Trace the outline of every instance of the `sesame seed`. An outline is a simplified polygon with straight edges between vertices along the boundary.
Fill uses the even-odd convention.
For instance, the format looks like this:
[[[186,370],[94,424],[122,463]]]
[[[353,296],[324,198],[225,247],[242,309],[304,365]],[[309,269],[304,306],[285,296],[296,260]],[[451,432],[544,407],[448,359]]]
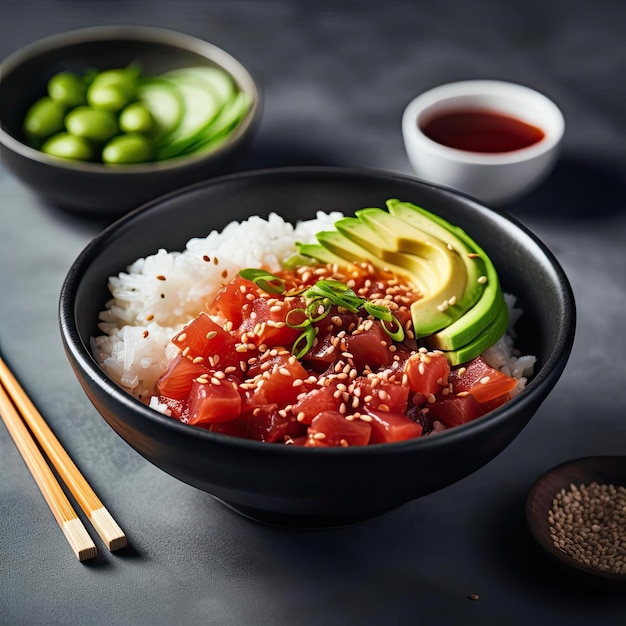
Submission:
[[[481,275],[477,280],[477,282],[481,284],[485,284],[487,281],[487,277],[483,275]]]

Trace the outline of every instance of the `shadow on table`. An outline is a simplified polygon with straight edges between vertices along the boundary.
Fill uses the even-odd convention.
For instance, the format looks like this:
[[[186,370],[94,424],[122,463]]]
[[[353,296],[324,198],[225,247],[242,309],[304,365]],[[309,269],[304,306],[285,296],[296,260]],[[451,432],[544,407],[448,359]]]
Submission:
[[[582,159],[564,155],[559,161],[550,175],[538,188],[523,198],[503,208],[515,215],[539,217],[544,216],[551,219],[593,219],[609,217],[626,211],[626,169],[615,162],[606,160],[606,157],[594,159]]]

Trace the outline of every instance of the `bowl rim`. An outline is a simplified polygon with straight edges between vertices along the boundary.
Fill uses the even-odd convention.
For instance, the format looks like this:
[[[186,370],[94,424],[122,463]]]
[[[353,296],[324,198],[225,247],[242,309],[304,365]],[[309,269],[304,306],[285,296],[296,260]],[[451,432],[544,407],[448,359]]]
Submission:
[[[65,350],[99,387],[127,409],[137,413],[158,427],[226,447],[243,448],[258,454],[274,454],[289,455],[316,454],[320,457],[348,454],[356,458],[384,456],[390,452],[407,454],[415,449],[428,449],[446,441],[456,441],[469,431],[486,431],[495,423],[506,420],[511,412],[533,406],[546,395],[545,388],[551,389],[559,378],[569,358],[574,341],[576,321],[576,307],[573,291],[563,269],[554,255],[540,239],[518,219],[504,211],[490,208],[461,193],[403,174],[371,168],[346,166],[283,166],[232,173],[195,183],[163,195],[127,213],[106,227],[87,244],[72,263],[62,285],[58,304],[60,329]],[[559,286],[569,323],[560,327],[554,350],[523,391],[501,407],[474,421],[443,431],[432,437],[421,437],[399,442],[344,448],[321,448],[309,449],[299,446],[280,445],[276,446],[192,427],[162,414],[144,404],[111,380],[99,366],[81,337],[73,313],[73,304],[81,279],[111,239],[157,205],[201,189],[218,186],[242,179],[297,176],[302,174],[347,177],[372,177],[389,182],[395,180],[422,186],[471,204],[476,209],[502,220],[528,238],[540,251],[549,265]]]
[[[81,28],[51,35],[28,44],[13,52],[0,63],[0,89],[4,78],[25,62],[51,50],[90,42],[134,39],[141,42],[161,44],[193,52],[212,61],[233,77],[240,86],[252,96],[252,103],[247,113],[225,142],[211,150],[165,160],[119,166],[108,166],[104,164],[69,160],[50,156],[22,142],[11,134],[0,123],[0,144],[25,158],[48,166],[70,171],[108,176],[141,174],[182,169],[192,164],[218,158],[241,142],[260,114],[263,103],[263,96],[259,83],[248,68],[240,61],[221,47],[192,35],[168,28],[125,24],[121,25],[112,24]]]
[[[544,94],[528,86],[508,81],[488,79],[471,79],[438,85],[419,94],[406,105],[402,115],[402,127],[405,143],[411,144],[417,149],[426,149],[438,156],[459,164],[476,165],[505,165],[525,162],[543,155],[558,147],[562,140],[565,130],[565,119],[557,104]],[[457,98],[492,98],[495,104],[465,105],[461,108],[478,108],[496,111],[502,111],[502,106],[496,103],[506,98],[537,102],[552,118],[551,128],[543,127],[544,137],[530,146],[513,151],[497,153],[483,153],[449,147],[431,139],[423,133],[418,123],[421,114],[430,110],[441,109],[455,110],[459,105],[446,106],[446,102],[451,101]]]

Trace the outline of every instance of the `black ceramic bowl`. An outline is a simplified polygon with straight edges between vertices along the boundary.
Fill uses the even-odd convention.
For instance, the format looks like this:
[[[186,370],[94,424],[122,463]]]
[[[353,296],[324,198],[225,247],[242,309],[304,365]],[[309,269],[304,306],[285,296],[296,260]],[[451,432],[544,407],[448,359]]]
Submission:
[[[60,296],[60,326],[67,355],[88,397],[112,428],[144,457],[168,473],[215,496],[243,514],[270,523],[303,526],[341,525],[377,516],[411,500],[445,487],[476,471],[502,451],[522,430],[559,379],[570,353],[574,337],[575,307],[570,285],[554,257],[534,235],[512,218],[488,209],[465,197],[403,176],[379,172],[337,168],[287,168],[227,176],[168,195],[122,218],[95,238],[71,267]],[[339,449],[314,449],[255,442],[214,433],[178,422],[147,408],[108,379],[89,352],[90,337],[98,334],[98,315],[109,298],[107,277],[118,274],[137,258],[156,252],[159,247],[179,251],[193,236],[204,236],[234,220],[275,212],[292,221],[314,217],[316,210],[340,210],[347,214],[368,206],[382,206],[391,197],[412,201],[460,225],[483,246],[494,261],[505,289],[517,295],[525,313],[517,326],[519,348],[538,357],[537,373],[525,390],[505,406],[469,424],[431,436],[399,443]]]
[[[0,66],[0,156],[4,165],[48,203],[70,211],[116,217],[154,198],[186,185],[234,170],[245,154],[260,118],[261,106],[259,89],[254,79],[243,65],[223,50],[209,43],[182,33],[157,28],[130,26],[106,26],[82,29],[52,36],[24,47],[5,59]],[[52,157],[27,145],[22,129],[23,120],[27,110],[37,99],[45,95],[47,82],[56,72],[71,71],[81,73],[92,68],[103,69],[123,67],[136,62],[146,76],[153,76],[177,68],[193,66],[217,66],[228,72],[239,87],[251,95],[253,103],[248,113],[228,140],[214,151],[159,162],[111,167],[100,164],[73,161]]]

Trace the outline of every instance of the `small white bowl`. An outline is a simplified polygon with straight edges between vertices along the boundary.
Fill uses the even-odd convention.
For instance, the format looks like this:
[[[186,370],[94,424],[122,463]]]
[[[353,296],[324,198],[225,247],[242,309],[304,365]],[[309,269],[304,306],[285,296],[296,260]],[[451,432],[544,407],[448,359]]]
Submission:
[[[402,131],[408,158],[416,174],[424,180],[461,191],[486,203],[500,204],[516,199],[538,185],[549,173],[557,158],[565,126],[562,113],[552,101],[535,90],[513,83],[490,80],[469,80],[438,86],[418,96],[407,105],[402,118]],[[461,110],[479,110],[506,115],[541,129],[545,136],[528,147],[505,152],[476,152],[448,147],[427,137],[422,130],[423,125],[441,114]]]

